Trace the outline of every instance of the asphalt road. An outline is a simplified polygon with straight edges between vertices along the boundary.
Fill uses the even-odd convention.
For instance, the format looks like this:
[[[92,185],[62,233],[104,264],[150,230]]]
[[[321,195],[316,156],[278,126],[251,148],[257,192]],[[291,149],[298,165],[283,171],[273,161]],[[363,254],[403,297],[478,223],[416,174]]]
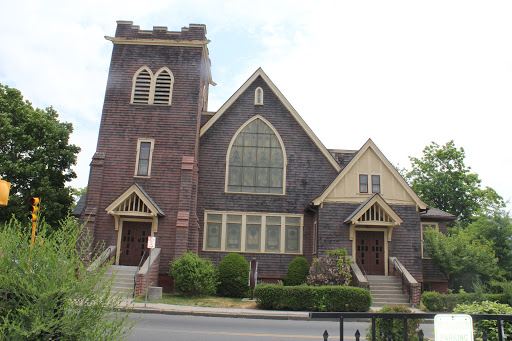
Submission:
[[[138,340],[151,341],[155,340],[192,341],[247,341],[262,340],[266,341],[301,340],[323,340],[322,335],[326,329],[329,334],[329,340],[339,340],[339,322],[329,321],[306,321],[230,318],[153,314],[130,314],[131,318],[136,319],[140,316],[139,321],[128,340]],[[371,324],[364,322],[347,322],[344,327],[344,340],[355,340],[354,334],[358,328],[363,338],[366,333],[364,329]],[[432,325],[424,325],[423,327],[426,337],[433,338]]]

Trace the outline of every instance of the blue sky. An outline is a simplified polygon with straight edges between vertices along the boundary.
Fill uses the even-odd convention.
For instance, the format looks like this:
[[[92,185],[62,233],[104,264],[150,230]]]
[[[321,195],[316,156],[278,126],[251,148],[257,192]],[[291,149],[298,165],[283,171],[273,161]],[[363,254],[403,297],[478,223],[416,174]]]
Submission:
[[[115,35],[116,20],[129,20],[145,29],[163,25],[175,31],[192,23],[207,25],[213,80],[219,85],[210,88],[209,110],[216,111],[258,67],[262,67],[327,148],[359,149],[368,138],[372,139],[393,164],[410,168],[409,156],[421,156],[423,148],[432,141],[443,144],[452,139],[466,151],[466,162],[482,179],[484,185],[492,187],[507,200],[512,197],[512,163],[510,135],[512,106],[512,3],[508,1],[324,1],[168,1],[141,2],[137,1],[33,1],[22,0],[3,3],[0,15],[0,83],[18,88],[36,107],[55,106],[62,121],[72,122],[75,129],[71,141],[82,148],[76,169],[78,177],[71,186],[82,187],[87,185],[90,160],[95,150],[112,45],[103,37]]]

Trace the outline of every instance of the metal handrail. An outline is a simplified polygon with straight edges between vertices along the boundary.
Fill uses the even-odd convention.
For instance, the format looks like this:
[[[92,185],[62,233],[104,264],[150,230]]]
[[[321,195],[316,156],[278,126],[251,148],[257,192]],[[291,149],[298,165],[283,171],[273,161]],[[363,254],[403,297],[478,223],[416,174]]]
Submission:
[[[145,258],[146,253],[148,249],[145,249],[138,266],[137,271],[137,273],[140,269],[143,262]],[[133,294],[132,296],[135,297],[136,285],[136,280],[137,276],[134,276]]]

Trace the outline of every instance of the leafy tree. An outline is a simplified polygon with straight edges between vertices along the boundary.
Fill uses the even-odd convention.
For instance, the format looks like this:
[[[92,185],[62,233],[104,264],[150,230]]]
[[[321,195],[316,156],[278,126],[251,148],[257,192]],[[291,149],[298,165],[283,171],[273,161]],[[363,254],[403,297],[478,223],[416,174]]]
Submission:
[[[498,261],[491,245],[487,241],[478,239],[469,231],[460,229],[458,233],[446,236],[434,229],[428,229],[424,234],[424,245],[429,255],[440,270],[446,274],[449,278],[449,287],[455,289],[461,286],[466,290],[472,291],[474,282],[482,276],[487,279],[497,275],[498,271],[497,265]]]
[[[509,214],[502,211],[495,211],[495,213],[491,215],[480,214],[474,222],[467,227],[468,232],[472,234],[474,239],[478,239],[487,241],[494,251],[495,255],[498,260],[497,264],[500,270],[500,275],[508,279],[512,279],[512,222]]]
[[[30,247],[30,226],[12,220],[0,229],[0,340],[121,340],[130,333],[134,322],[129,320],[128,314],[115,310],[122,298],[110,292],[113,279],[105,280],[103,276],[108,264],[101,265],[92,269],[82,262],[90,255],[92,239],[73,218],[68,218],[62,222],[61,228],[48,233],[51,228],[45,224],[40,224],[35,244]]]
[[[197,254],[190,252],[186,252],[179,258],[171,262],[171,267],[169,274],[174,278],[174,287],[185,295],[190,296],[212,295],[216,293],[217,279],[217,274],[211,260],[200,258]]]
[[[59,122],[57,112],[51,107],[44,109],[33,108],[30,102],[24,100],[20,91],[0,84],[0,177],[5,180],[11,182],[11,187],[9,204],[0,211],[0,222],[8,222],[13,214],[18,220],[25,219],[27,212],[27,202],[29,198],[34,196],[41,197],[45,220],[52,226],[58,226],[58,221],[66,217],[72,205],[73,201],[70,188],[65,186],[66,182],[76,178],[76,173],[69,168],[76,163],[76,157],[81,148],[69,144],[69,137],[73,130],[71,123]]]
[[[452,214],[464,225],[468,225],[481,210],[504,207],[504,200],[491,188],[481,189],[481,181],[476,173],[471,173],[471,168],[465,165],[465,153],[463,148],[457,149],[452,139],[442,147],[433,142],[423,150],[423,158],[410,157],[412,170],[407,173],[406,177],[413,189],[427,204]]]

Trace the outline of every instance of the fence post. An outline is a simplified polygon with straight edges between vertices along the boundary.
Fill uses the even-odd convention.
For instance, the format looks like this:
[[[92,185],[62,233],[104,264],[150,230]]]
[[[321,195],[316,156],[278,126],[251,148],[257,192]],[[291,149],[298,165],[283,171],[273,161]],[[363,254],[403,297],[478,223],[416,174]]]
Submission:
[[[419,339],[419,341],[423,341],[424,339],[424,333],[422,329],[420,329],[418,333]]]
[[[344,331],[344,320],[342,315],[340,318],[340,341],[343,341]]]
[[[403,318],[403,340],[406,341],[408,340],[408,329],[407,318],[405,318],[407,317]]]
[[[357,328],[355,335],[356,341],[359,341],[360,339],[360,333],[358,329]],[[340,341],[342,340],[340,337]]]
[[[372,341],[375,341],[376,339],[376,337],[375,332],[376,334],[375,325],[375,317],[372,317]]]
[[[326,329],[323,334],[324,341],[327,341],[328,339],[329,334],[328,333]]]
[[[504,325],[503,320],[497,320],[498,328],[499,341],[501,341],[505,340],[504,327]]]

